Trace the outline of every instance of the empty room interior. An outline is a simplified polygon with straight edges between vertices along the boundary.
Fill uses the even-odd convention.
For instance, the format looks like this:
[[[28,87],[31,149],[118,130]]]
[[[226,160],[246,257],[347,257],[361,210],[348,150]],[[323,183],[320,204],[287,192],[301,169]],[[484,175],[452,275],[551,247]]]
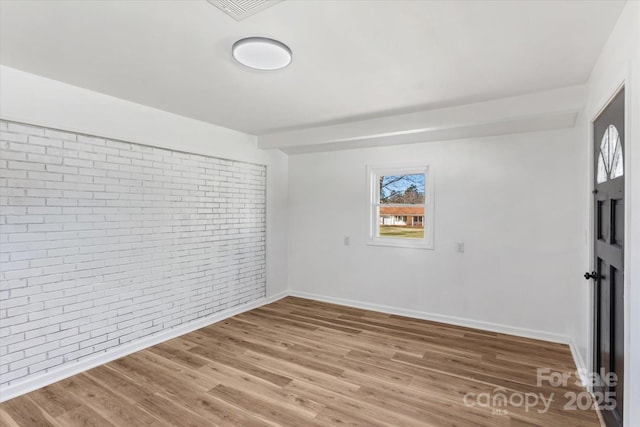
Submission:
[[[334,426],[640,427],[640,1],[596,0],[81,0],[0,0],[0,427],[57,426]]]

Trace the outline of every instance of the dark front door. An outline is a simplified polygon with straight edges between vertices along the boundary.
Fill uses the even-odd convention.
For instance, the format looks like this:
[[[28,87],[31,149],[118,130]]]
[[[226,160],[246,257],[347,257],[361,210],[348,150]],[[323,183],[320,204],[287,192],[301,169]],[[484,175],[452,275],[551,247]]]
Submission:
[[[624,90],[621,90],[594,122],[594,205],[595,218],[594,243],[594,271],[587,277],[594,280],[594,300],[595,304],[594,329],[594,367],[601,380],[594,388],[597,399],[602,401],[601,408],[607,426],[621,426],[623,413],[624,322],[624,190],[625,180],[624,159]]]

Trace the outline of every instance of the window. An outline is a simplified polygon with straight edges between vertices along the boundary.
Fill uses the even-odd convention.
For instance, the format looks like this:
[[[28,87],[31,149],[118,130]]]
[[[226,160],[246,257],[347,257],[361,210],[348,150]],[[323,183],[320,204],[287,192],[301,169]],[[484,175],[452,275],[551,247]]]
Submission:
[[[370,216],[370,229],[369,244],[376,245],[432,249],[433,245],[434,203],[432,170],[427,166],[374,167],[370,166],[367,173],[369,182],[370,198],[369,210]]]
[[[602,183],[610,179],[614,179],[623,175],[623,162],[624,164],[621,142],[617,128],[613,125],[609,125],[605,131],[602,138],[600,148],[600,152],[598,156],[598,163],[596,180],[598,184]]]

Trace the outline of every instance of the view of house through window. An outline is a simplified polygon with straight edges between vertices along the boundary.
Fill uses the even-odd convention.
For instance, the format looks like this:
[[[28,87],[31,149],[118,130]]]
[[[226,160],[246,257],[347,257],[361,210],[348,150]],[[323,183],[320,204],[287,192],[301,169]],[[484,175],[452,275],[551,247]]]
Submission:
[[[425,199],[425,173],[418,174],[394,175],[382,175],[378,177],[379,185],[379,237],[405,238],[413,238],[424,239]]]
[[[368,244],[372,245],[429,249],[433,249],[434,235],[434,183],[432,169],[427,165],[367,166],[370,196],[370,227]]]

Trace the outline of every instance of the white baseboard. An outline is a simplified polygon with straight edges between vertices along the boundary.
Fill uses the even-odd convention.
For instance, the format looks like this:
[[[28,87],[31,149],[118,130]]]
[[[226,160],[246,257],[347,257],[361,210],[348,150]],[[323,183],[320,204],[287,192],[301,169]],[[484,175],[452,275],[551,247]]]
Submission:
[[[0,403],[27,393],[117,359],[196,330],[210,325],[233,316],[259,307],[276,301],[287,296],[288,292],[282,292],[277,294],[231,308],[222,312],[184,324],[172,329],[155,334],[95,355],[90,356],[75,363],[63,366],[45,373],[11,385],[0,390]]]
[[[436,314],[426,312],[364,302],[340,298],[326,296],[318,294],[290,290],[288,295],[314,300],[363,309],[433,321],[494,332],[512,335],[570,345],[572,341],[569,337],[563,335],[548,332],[515,327],[501,324],[481,321],[466,318]]]
[[[572,355],[582,383],[586,387],[588,391],[593,391],[589,381],[588,373],[593,370],[587,366],[574,340],[572,340],[569,345],[571,350]]]

